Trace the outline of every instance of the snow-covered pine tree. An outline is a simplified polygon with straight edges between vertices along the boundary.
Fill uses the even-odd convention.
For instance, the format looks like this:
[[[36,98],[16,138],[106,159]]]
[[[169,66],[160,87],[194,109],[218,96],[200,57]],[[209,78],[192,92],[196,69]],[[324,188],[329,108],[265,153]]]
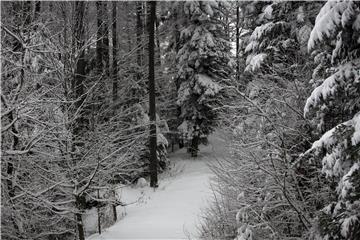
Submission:
[[[314,174],[308,169],[304,172],[295,168],[293,164],[299,154],[305,151],[309,146],[307,145],[308,133],[304,119],[301,113],[306,98],[302,97],[308,93],[306,83],[302,79],[306,76],[311,77],[312,67],[305,50],[307,40],[311,31],[308,25],[313,17],[313,13],[309,9],[314,9],[314,3],[273,1],[274,2],[258,2],[242,3],[241,7],[244,18],[243,25],[248,33],[240,36],[245,47],[239,56],[243,56],[246,48],[249,60],[257,55],[264,56],[264,61],[252,65],[248,62],[246,71],[239,76],[243,82],[247,82],[247,93],[242,93],[225,119],[230,134],[233,138],[230,147],[232,154],[232,159],[215,166],[214,171],[218,179],[216,192],[221,194],[223,199],[217,201],[215,206],[211,208],[212,215],[206,219],[207,225],[203,234],[218,239],[230,236],[237,228],[236,239],[273,239],[300,238],[304,233],[309,225],[309,216],[315,207],[314,201],[322,201],[318,194],[313,194],[309,181]]]
[[[315,68],[312,81],[316,87],[311,94],[306,103],[304,111],[305,116],[311,118],[317,125],[318,132],[321,136],[304,155],[322,163],[322,172],[334,187],[330,187],[333,196],[319,213],[312,232],[312,239],[343,239],[354,240],[360,238],[360,100],[360,2],[352,1],[328,1],[322,8],[318,15],[308,43],[308,49],[314,53],[315,61],[319,61],[319,66]],[[322,74],[317,70],[323,68]]]
[[[256,18],[247,16],[246,23],[249,28],[256,26],[251,35],[244,51],[247,57],[245,71],[250,72],[255,72],[258,70],[268,73],[275,70],[271,67],[283,68],[286,63],[290,61],[289,65],[296,61],[293,54],[299,52],[298,47],[304,43],[300,39],[308,39],[311,29],[311,24],[308,17],[311,13],[306,13],[307,17],[303,14],[304,9],[309,10],[309,4],[300,2],[284,2],[274,1],[269,3],[263,2],[257,2],[251,3],[255,6],[249,9],[249,4],[244,8],[245,14],[250,15],[251,14],[256,16]],[[263,8],[261,12],[257,13],[259,7]],[[252,21],[249,19],[255,19]]]
[[[187,19],[184,22],[184,28],[181,32],[180,39],[180,49],[177,54],[178,68],[178,72],[177,79],[179,88],[178,90],[177,103],[181,108],[180,118],[182,122],[179,128],[185,135],[189,143],[189,149],[193,157],[197,157],[198,146],[214,129],[217,123],[217,114],[213,106],[221,101],[222,89],[231,72],[230,49],[229,43],[225,37],[224,27],[221,23],[221,18],[223,15],[223,11],[227,6],[225,2],[217,1],[187,1],[183,3],[183,13]]]

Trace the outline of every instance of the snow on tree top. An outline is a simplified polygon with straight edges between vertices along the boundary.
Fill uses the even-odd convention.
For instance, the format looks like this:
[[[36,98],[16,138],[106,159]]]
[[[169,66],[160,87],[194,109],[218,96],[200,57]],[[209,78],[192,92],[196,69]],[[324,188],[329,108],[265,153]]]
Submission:
[[[329,176],[338,176],[345,171],[345,168],[350,169],[351,165],[344,163],[342,159],[342,147],[346,144],[346,140],[339,140],[336,135],[336,131],[342,127],[353,128],[353,131],[351,139],[351,145],[356,146],[360,141],[360,112],[358,112],[353,119],[342,123],[336,126],[328,131],[318,140],[314,142],[312,146],[309,150],[305,152],[305,155],[315,150],[317,152],[321,152],[321,149],[327,149],[328,153],[324,157],[322,160],[323,167],[322,172]],[[340,184],[338,187],[338,192],[342,193],[341,192],[344,187]]]
[[[322,100],[326,100],[328,97],[332,96],[337,92],[340,87],[344,87],[347,81],[355,80],[353,81],[359,81],[360,75],[360,63],[359,59],[354,61],[353,61],[337,67],[337,72],[326,79],[321,85],[314,89],[311,95],[307,100],[304,109],[304,117],[308,114],[311,108],[317,106]]]
[[[357,16],[357,12],[355,10],[354,3],[351,1],[328,1],[322,8],[316,19],[315,25],[310,35],[308,43],[308,50],[310,51],[315,48],[316,42],[322,42],[325,38],[330,37],[335,35],[338,30],[339,32],[339,27],[343,27],[347,26],[352,19]]]
[[[157,136],[157,145],[159,146],[163,145],[167,147],[169,145],[168,141],[165,136],[161,133],[158,133]]]
[[[202,74],[198,74],[196,75],[197,83],[194,89],[199,93],[201,93],[204,89],[205,91],[203,94],[207,96],[214,96],[223,88],[211,78],[209,76]]]
[[[350,232],[350,226],[354,223],[358,221],[359,221],[358,217],[354,215],[344,219],[343,223],[341,225],[341,235],[346,238],[349,236]]]
[[[178,130],[182,133],[186,133],[188,130],[188,123],[186,120],[184,121],[178,126]]]
[[[273,9],[272,4],[267,6],[266,7],[264,10],[264,17],[268,19],[272,19],[273,17]]]
[[[276,22],[269,22],[260,26],[256,27],[249,39],[250,40],[248,45],[246,46],[245,51],[247,53],[251,52],[255,52],[260,49],[259,48],[261,42],[264,37],[269,34],[273,33],[278,34],[279,31],[285,31],[288,25],[285,21],[280,21]]]
[[[356,115],[355,116],[352,121],[353,121],[354,131],[353,135],[351,139],[352,143],[353,146],[354,144],[354,146],[360,143],[360,113],[359,113]]]
[[[260,68],[262,63],[263,63],[267,56],[267,54],[263,53],[255,55],[249,55],[246,60],[247,67],[246,65],[245,71],[246,71],[252,72]]]
[[[352,27],[354,31],[360,31],[360,14],[358,15],[357,16],[354,22],[353,23]],[[360,37],[358,40],[358,43],[360,43]]]

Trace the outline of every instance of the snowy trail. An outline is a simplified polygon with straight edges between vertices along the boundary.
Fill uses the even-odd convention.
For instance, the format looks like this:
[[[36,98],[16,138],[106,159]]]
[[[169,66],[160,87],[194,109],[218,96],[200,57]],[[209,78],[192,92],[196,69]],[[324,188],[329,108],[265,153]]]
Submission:
[[[159,188],[154,191],[150,187],[140,188],[125,188],[120,192],[121,198],[124,202],[132,202],[142,198],[138,203],[127,206],[125,210],[126,215],[112,226],[104,230],[101,235],[95,234],[86,239],[91,240],[134,239],[192,239],[197,238],[199,217],[201,211],[211,199],[212,195],[210,187],[209,179],[212,175],[207,163],[212,161],[221,156],[225,145],[223,141],[217,136],[211,136],[209,145],[201,147],[201,151],[198,158],[193,159],[187,154],[185,149],[179,150],[169,156],[171,161],[174,165],[172,170],[160,176],[159,184]],[[117,207],[118,216],[122,215],[125,208]]]

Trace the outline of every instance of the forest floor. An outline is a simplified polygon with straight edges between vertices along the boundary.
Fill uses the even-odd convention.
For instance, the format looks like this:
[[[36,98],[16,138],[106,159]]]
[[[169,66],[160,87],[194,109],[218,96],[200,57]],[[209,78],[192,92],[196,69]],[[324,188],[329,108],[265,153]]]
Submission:
[[[155,191],[149,187],[130,187],[122,188],[118,193],[122,202],[129,203],[135,202],[125,207],[117,207],[117,212],[120,219],[115,224],[108,228],[103,230],[102,235],[94,234],[86,239],[91,240],[133,239],[193,239],[198,237],[198,230],[202,212],[212,198],[212,194],[210,183],[211,174],[208,164],[221,157],[224,153],[225,143],[218,133],[211,136],[207,146],[201,146],[198,158],[191,158],[184,148],[169,154],[172,169],[160,175],[159,186]]]

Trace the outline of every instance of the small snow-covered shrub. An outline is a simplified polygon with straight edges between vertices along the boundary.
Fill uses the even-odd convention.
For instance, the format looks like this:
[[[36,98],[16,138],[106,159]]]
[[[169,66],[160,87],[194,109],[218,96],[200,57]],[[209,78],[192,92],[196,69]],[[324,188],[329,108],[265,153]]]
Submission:
[[[139,178],[137,181],[136,186],[142,188],[147,186],[148,184],[148,183],[145,178]]]

